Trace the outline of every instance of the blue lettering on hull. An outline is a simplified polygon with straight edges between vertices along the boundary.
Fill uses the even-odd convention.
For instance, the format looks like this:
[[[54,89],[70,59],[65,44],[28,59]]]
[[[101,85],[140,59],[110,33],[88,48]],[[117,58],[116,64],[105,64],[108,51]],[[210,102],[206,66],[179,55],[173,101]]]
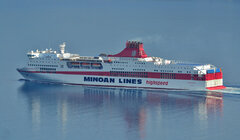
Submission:
[[[111,83],[115,83],[115,79],[114,78],[110,78],[96,77],[84,77],[84,81],[89,82],[98,82]]]
[[[111,78],[95,77],[84,77],[84,82],[93,82],[108,83],[115,83],[115,78]],[[120,78],[118,81],[119,84],[142,84],[142,79],[136,79],[122,78],[124,79]]]

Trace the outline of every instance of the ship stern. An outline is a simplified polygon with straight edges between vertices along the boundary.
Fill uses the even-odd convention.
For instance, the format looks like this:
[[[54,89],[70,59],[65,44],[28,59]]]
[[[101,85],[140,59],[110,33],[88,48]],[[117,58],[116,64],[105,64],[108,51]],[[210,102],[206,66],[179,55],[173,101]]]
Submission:
[[[206,89],[211,90],[218,90],[226,88],[223,84],[223,77],[222,70],[220,68],[216,68],[216,69],[207,70],[206,77]]]

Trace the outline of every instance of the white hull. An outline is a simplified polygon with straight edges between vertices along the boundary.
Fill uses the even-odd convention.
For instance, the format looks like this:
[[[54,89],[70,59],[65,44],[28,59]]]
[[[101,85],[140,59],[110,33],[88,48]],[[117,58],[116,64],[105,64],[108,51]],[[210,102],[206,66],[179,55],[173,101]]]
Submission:
[[[73,84],[85,85],[102,86],[124,87],[145,88],[167,89],[184,89],[201,90],[205,90],[206,88],[206,83],[210,81],[206,81],[186,80],[167,79],[147,78],[143,78],[123,77],[117,77],[99,76],[79,75],[62,74],[46,73],[36,73],[20,72],[24,78],[25,78],[29,80],[34,80],[44,82],[54,83]]]

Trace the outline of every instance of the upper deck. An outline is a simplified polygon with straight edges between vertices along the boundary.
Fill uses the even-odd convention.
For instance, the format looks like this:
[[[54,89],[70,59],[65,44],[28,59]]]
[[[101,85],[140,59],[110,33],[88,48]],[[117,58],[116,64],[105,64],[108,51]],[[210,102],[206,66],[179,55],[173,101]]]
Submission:
[[[140,42],[132,41],[128,41],[124,50],[117,54],[113,55],[101,55],[96,57],[90,56],[81,56],[78,54],[65,53],[65,48],[66,44],[64,43],[60,45],[60,52],[54,51],[52,49],[48,49],[41,51],[37,50],[28,52],[27,55],[30,61],[30,66],[43,66],[47,63],[53,63],[51,64],[62,65],[59,67],[64,67],[65,64],[68,68],[77,68],[88,69],[92,68],[97,69],[109,68],[106,70],[123,71],[130,71],[149,72],[147,71],[154,72],[159,72],[178,73],[201,74],[207,74],[209,70],[218,71],[216,67],[210,64],[199,64],[183,62],[182,61],[170,60],[159,57],[153,57],[147,56],[143,48],[143,44]],[[44,63],[44,65],[39,65],[39,63]]]

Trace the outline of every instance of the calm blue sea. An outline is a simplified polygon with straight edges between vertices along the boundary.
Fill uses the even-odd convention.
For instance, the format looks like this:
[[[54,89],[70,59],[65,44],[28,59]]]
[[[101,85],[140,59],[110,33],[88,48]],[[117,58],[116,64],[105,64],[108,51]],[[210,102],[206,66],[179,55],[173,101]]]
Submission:
[[[0,140],[161,140],[235,140],[240,139],[240,77],[239,72],[240,66],[239,62],[240,42],[240,0],[234,0],[103,0],[0,0],[0,114]],[[176,91],[154,90],[108,88],[81,86],[57,85],[30,82],[19,79],[23,78],[17,73],[16,68],[26,65],[26,52],[37,49],[42,50],[48,48],[58,49],[59,44],[66,41],[66,51],[86,56],[97,56],[101,53],[115,54],[121,51],[124,47],[126,40],[138,40],[143,41],[146,55],[200,63],[210,63],[222,68],[223,72],[224,83],[227,89],[218,92],[194,91]]]
[[[8,82],[1,87],[0,102],[0,139],[6,140],[11,139],[37,140],[48,139],[77,140],[82,139],[91,140],[96,139],[113,140],[123,140],[127,139],[132,140],[144,140],[175,139],[190,140],[195,139],[199,140],[212,139],[224,140],[229,139],[238,139],[240,136],[239,130],[240,126],[240,113],[239,109],[240,103],[240,87],[229,87],[225,90],[221,91],[174,91],[137,89],[115,88],[106,88],[86,86],[81,86],[59,85],[39,83],[16,79]]]

